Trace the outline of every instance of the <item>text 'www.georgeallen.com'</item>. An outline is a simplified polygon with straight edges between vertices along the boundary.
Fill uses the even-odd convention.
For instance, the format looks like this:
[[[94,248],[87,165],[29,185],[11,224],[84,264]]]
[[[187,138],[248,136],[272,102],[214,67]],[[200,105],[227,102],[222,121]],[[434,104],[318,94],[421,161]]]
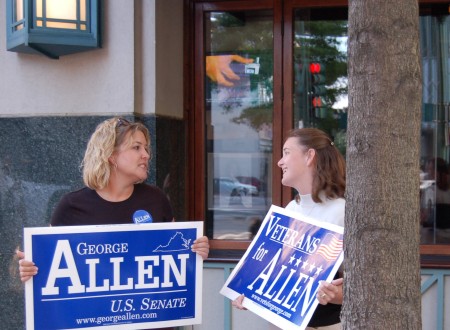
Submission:
[[[257,301],[266,306],[272,311],[273,311],[279,315],[282,315],[288,318],[289,318],[293,315],[291,313],[287,312],[280,308],[274,305],[269,301],[258,296],[254,294],[252,294],[251,298],[255,299]]]
[[[102,325],[106,325],[124,323],[131,323],[138,320],[153,319],[157,318],[157,313],[146,313],[140,314],[128,312],[127,313],[118,315],[107,316],[103,316],[88,318],[82,318],[76,319],[76,325],[86,325],[91,324]]]

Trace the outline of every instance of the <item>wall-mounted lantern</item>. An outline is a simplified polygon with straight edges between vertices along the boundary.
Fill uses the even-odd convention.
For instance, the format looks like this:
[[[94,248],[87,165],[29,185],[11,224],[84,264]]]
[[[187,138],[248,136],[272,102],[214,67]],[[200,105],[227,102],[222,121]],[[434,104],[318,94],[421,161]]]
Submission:
[[[101,17],[100,0],[7,0],[6,16],[7,30],[7,50],[16,52],[38,54],[43,54],[56,60],[60,56],[89,50],[101,47]]]

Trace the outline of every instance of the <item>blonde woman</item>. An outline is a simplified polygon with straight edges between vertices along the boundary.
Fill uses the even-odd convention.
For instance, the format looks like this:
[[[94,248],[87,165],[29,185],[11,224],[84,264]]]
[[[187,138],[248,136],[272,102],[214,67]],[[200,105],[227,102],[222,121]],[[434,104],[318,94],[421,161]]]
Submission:
[[[136,210],[141,217],[143,213],[154,222],[167,222],[174,221],[171,207],[169,201],[163,192],[158,187],[144,183],[148,175],[149,163],[151,156],[149,131],[142,123],[129,121],[123,118],[111,118],[99,124],[89,140],[82,165],[83,169],[83,180],[86,186],[79,190],[71,192],[63,196],[52,215],[51,226],[95,225],[133,223]],[[31,261],[24,260],[23,252],[17,251],[21,281],[25,282],[37,273],[38,269]],[[209,243],[207,237],[203,236],[194,242],[192,249],[205,259],[209,252]]]

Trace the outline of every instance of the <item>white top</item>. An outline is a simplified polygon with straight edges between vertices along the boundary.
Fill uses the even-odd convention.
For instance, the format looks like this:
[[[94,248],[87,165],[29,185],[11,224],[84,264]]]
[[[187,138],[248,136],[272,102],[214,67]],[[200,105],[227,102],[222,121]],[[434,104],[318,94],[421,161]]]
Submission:
[[[322,203],[315,203],[312,198],[311,193],[306,195],[300,195],[300,201],[298,204],[295,199],[291,201],[286,207],[286,209],[300,213],[305,216],[329,223],[339,225],[344,227],[345,209],[345,199],[341,198],[333,199],[326,199],[324,196],[320,195]]]

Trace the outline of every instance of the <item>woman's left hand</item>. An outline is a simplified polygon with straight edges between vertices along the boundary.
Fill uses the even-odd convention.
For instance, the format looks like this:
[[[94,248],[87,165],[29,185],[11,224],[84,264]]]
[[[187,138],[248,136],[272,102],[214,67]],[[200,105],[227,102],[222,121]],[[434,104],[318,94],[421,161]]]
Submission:
[[[205,236],[203,236],[194,241],[194,243],[191,247],[192,251],[196,252],[197,254],[201,256],[203,260],[207,259],[209,252],[209,241],[207,237]]]
[[[342,304],[343,300],[343,277],[338,279],[334,280],[330,283],[322,281],[318,289],[317,296],[316,296],[320,304],[325,305],[329,303],[338,304]]]

